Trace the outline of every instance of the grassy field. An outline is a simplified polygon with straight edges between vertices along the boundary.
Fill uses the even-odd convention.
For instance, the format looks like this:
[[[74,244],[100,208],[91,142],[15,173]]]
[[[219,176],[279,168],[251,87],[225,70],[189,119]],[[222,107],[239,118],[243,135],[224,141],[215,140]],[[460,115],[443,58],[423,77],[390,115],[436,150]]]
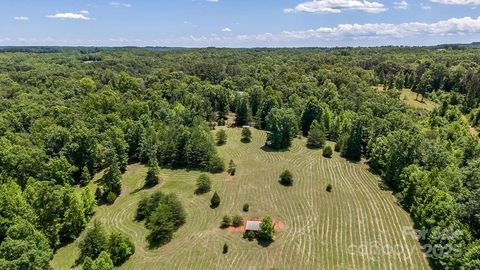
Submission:
[[[437,105],[436,103],[429,100],[425,98],[423,102],[421,100],[421,96],[419,96],[417,101],[417,93],[411,91],[411,90],[407,89],[403,89],[401,93],[401,99],[404,100],[407,105],[413,108],[418,109],[423,109],[428,111],[432,111]]]
[[[233,179],[224,174],[212,175],[214,188],[222,198],[221,206],[214,210],[210,209],[209,203],[212,193],[200,196],[194,195],[195,180],[200,173],[195,171],[161,169],[162,185],[151,190],[140,190],[147,168],[136,164],[129,166],[123,180],[123,192],[114,205],[99,207],[94,217],[102,221],[109,230],[122,231],[135,242],[136,252],[120,269],[269,269],[274,268],[282,269],[429,269],[428,264],[416,239],[403,232],[413,225],[407,213],[402,210],[391,193],[381,188],[380,179],[369,172],[366,165],[352,163],[338,157],[336,153],[332,159],[323,158],[320,151],[310,150],[305,147],[305,141],[297,138],[289,151],[273,152],[262,148],[266,137],[264,132],[253,129],[253,141],[248,144],[240,143],[241,129],[228,129],[228,143],[218,149],[227,162],[232,158],[237,165],[237,174]],[[187,211],[187,222],[175,235],[174,239],[168,244],[155,250],[149,250],[145,239],[147,232],[142,223],[134,222],[134,216],[139,199],[157,189],[178,194]],[[283,229],[276,234],[276,241],[266,247],[244,239],[241,233],[222,230],[218,227],[224,214],[243,214],[249,217],[258,217],[269,215],[283,224]],[[77,244],[73,243],[57,251],[52,265],[55,269],[70,269],[78,255]],[[278,182],[278,177],[285,168],[291,170],[296,178],[293,187],[283,187]],[[241,212],[243,203],[250,203],[250,212],[245,214]],[[222,248],[225,241],[231,247],[228,254],[222,254]],[[330,182],[333,186],[333,192],[329,193],[324,190]]]

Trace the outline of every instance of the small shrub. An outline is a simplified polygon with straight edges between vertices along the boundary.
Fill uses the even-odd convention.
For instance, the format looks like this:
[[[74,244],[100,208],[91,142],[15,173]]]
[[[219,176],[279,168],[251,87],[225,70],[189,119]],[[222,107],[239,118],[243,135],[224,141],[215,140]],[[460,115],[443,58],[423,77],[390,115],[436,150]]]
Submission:
[[[226,228],[230,226],[231,224],[231,217],[229,215],[225,215],[222,220],[221,226],[222,228]]]
[[[198,194],[203,194],[209,192],[211,189],[211,181],[208,175],[204,174],[202,174],[198,177],[196,186],[197,186],[195,193]]]
[[[322,155],[327,158],[331,158],[333,153],[332,148],[329,146],[325,146],[323,150],[323,151]]]
[[[246,238],[250,241],[253,241],[255,237],[255,236],[254,232],[250,231],[249,231],[244,234],[244,238]]]
[[[232,226],[237,227],[239,227],[243,225],[243,218],[241,216],[237,215],[235,215],[234,217],[233,215],[232,222]]]
[[[333,188],[331,184],[328,184],[326,188],[327,193],[328,192],[332,192],[332,188]]]
[[[220,118],[219,120],[218,118],[217,125],[220,126],[225,126],[226,122],[225,124],[225,119],[224,118]]]
[[[106,198],[108,204],[113,204],[115,201],[117,197],[118,196],[114,193],[113,192],[109,192]]]
[[[217,140],[217,144],[220,145],[224,145],[227,141],[227,135],[225,131],[225,130],[222,129],[220,130],[216,133]]]
[[[228,252],[229,247],[227,243],[225,243],[223,247],[223,254],[229,253]]]
[[[234,176],[236,172],[236,164],[232,161],[234,160],[230,160],[227,172],[232,176]]]
[[[249,205],[250,204],[246,203],[242,206],[244,207],[242,208],[244,212],[248,212],[249,210]]]
[[[282,185],[289,186],[293,185],[293,175],[289,170],[285,170],[280,176],[280,182]]]
[[[211,200],[211,208],[216,208],[220,205],[221,201],[220,196],[216,193],[218,192],[215,192],[212,197]]]
[[[145,187],[152,187],[158,184],[160,180],[159,181],[158,172],[158,167],[149,167],[145,180]]]

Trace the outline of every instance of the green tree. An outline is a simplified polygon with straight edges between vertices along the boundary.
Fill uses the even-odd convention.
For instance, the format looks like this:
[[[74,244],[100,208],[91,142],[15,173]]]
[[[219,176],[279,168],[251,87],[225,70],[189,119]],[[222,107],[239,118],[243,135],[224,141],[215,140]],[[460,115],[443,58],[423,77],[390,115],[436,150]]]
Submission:
[[[227,173],[228,172],[231,176],[235,175],[236,171],[236,164],[232,161],[234,160],[230,160],[228,167]]]
[[[236,118],[236,122],[237,126],[248,125],[251,120],[252,122],[252,111],[250,105],[249,100],[247,96],[244,96],[239,99],[239,104],[238,102],[237,107],[236,113],[237,113]]]
[[[226,228],[230,226],[232,221],[231,222],[231,217],[228,215],[224,215],[222,219],[221,227],[224,228]]]
[[[323,150],[322,155],[327,158],[331,158],[333,154],[333,150],[332,150],[331,146],[327,146],[329,145],[325,146]]]
[[[152,187],[156,185],[160,182],[159,176],[158,175],[160,171],[157,160],[156,156],[152,155],[150,155],[147,174],[145,178],[145,187]]]
[[[217,141],[217,145],[222,145],[226,144],[227,140],[227,135],[224,129],[220,129],[216,134]]]
[[[151,246],[155,246],[162,245],[168,242],[173,238],[173,234],[175,230],[175,226],[172,214],[168,206],[164,205],[165,204],[160,204],[157,208],[152,214],[147,225],[150,230],[150,232],[147,238]]]
[[[120,233],[112,233],[109,238],[108,249],[109,254],[114,266],[115,265],[118,266],[125,262],[131,256],[135,253],[135,247],[128,237]]]
[[[344,146],[342,149],[342,155],[347,158],[352,160],[359,161],[361,157],[362,151],[362,143],[364,126],[361,120],[358,119],[353,122],[353,125],[349,134],[347,138]]]
[[[83,259],[89,257],[95,259],[104,251],[108,250],[108,236],[102,224],[97,220],[95,220],[92,227],[87,230],[84,237],[81,240],[79,244],[80,252],[80,257]]]
[[[113,263],[108,252],[104,251],[102,251],[98,257],[94,262],[94,266],[93,267],[94,270],[114,270],[115,268]]]
[[[82,186],[86,186],[91,180],[91,175],[87,167],[85,166],[84,166],[81,173],[80,180],[80,185]]]
[[[64,220],[62,228],[60,233],[64,239],[72,240],[76,238],[84,229],[86,224],[85,211],[84,206],[81,200],[71,191],[66,194],[64,201],[64,205],[66,206],[66,210],[64,213],[63,221]]]
[[[112,155],[114,156],[110,158],[109,166],[107,170],[101,180],[101,184],[103,188],[103,193],[105,196],[110,192],[114,193],[115,195],[119,195],[121,192],[121,177],[122,177],[121,173],[117,159],[115,155]]]
[[[95,212],[95,208],[97,205],[94,195],[92,191],[89,187],[87,187],[82,191],[81,198],[83,205],[84,213],[85,217],[89,217],[93,215]]]
[[[211,181],[209,176],[205,174],[201,174],[197,179],[196,187],[196,191],[194,191],[198,194],[203,194],[209,192],[211,189]]]
[[[214,193],[211,199],[211,208],[216,208],[220,205],[221,201],[220,196],[216,193],[218,192],[214,192]]]
[[[282,185],[289,186],[293,185],[293,175],[289,170],[285,170],[280,176],[280,182]]]
[[[297,122],[295,114],[292,109],[281,109],[273,108],[270,112],[266,119],[267,123],[267,127],[266,128],[268,132],[267,139],[267,144],[272,147],[276,149],[280,149],[287,148],[290,146],[293,139],[297,133]]]
[[[272,220],[271,217],[267,216],[263,218],[261,223],[260,226],[260,230],[258,233],[258,237],[263,240],[268,241],[273,241],[273,239],[275,232],[275,228]]]
[[[307,136],[314,120],[318,120],[318,123],[323,123],[322,120],[322,108],[319,102],[316,98],[310,98],[308,101],[304,111],[303,112],[302,116],[301,123],[302,132],[304,136]]]
[[[310,148],[314,148],[314,149],[323,147],[325,143],[326,139],[325,132],[323,126],[316,120],[314,120],[311,125],[310,130],[308,134],[307,145]]]
[[[242,136],[241,140],[242,142],[249,143],[251,141],[252,135],[250,128],[246,127],[245,127],[242,129],[241,138]]]
[[[232,219],[232,226],[237,227],[239,227],[243,225],[243,220],[242,216],[238,215],[234,215]]]

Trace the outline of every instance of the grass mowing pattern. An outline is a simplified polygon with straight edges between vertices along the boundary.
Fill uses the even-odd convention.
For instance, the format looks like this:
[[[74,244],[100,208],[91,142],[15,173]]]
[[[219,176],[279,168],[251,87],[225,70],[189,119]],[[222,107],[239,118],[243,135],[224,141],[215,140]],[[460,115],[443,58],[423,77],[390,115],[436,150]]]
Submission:
[[[232,158],[237,165],[237,172],[233,178],[224,174],[212,175],[212,192],[200,196],[194,195],[195,181],[201,172],[182,170],[161,170],[161,185],[149,190],[141,190],[147,169],[140,165],[130,165],[123,179],[123,192],[114,205],[99,207],[94,218],[101,220],[107,227],[127,234],[135,242],[136,252],[120,269],[269,269],[273,267],[286,269],[429,269],[428,264],[417,241],[412,237],[403,233],[405,227],[412,227],[412,222],[407,214],[399,207],[393,195],[379,187],[380,179],[369,172],[366,165],[351,163],[341,158],[335,153],[332,159],[323,158],[320,150],[310,150],[305,147],[305,140],[296,139],[289,151],[277,152],[261,149],[267,136],[264,132],[252,129],[252,142],[248,144],[240,143],[241,129],[227,129],[228,143],[218,149],[227,162]],[[177,193],[186,209],[188,222],[175,233],[174,239],[168,244],[155,250],[148,250],[146,239],[147,231],[143,224],[133,221],[138,200],[157,189]],[[268,214],[276,221],[282,221],[284,229],[276,234],[276,241],[267,247],[243,239],[241,233],[228,232],[219,228],[223,214],[239,214],[250,217],[260,217]],[[79,252],[73,243],[58,251],[52,263],[55,269],[69,269]],[[295,175],[293,187],[284,187],[278,183],[279,174],[287,168]],[[210,199],[215,189],[219,193],[222,203],[216,210],[209,209]],[[375,243],[396,247],[399,252],[392,254],[375,250]],[[245,202],[250,204],[249,213],[242,213],[242,207]],[[229,254],[221,254],[224,243],[229,245]],[[328,193],[325,189],[330,182],[333,186],[333,193]],[[369,246],[363,252],[354,247]]]

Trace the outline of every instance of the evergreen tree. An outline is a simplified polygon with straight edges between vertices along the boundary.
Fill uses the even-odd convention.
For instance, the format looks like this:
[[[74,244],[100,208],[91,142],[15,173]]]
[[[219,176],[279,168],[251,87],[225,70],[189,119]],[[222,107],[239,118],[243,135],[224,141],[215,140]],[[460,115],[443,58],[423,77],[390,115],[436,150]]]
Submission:
[[[110,159],[109,166],[105,174],[102,179],[103,194],[107,195],[111,192],[115,194],[115,195],[119,195],[121,192],[121,176],[122,178],[121,172],[119,168],[117,159],[115,155],[112,155],[114,156]]]
[[[362,148],[363,124],[361,120],[360,122],[360,118],[354,121],[354,122],[348,137],[342,150],[342,155],[347,158],[352,160],[359,161],[361,157],[362,152]]]
[[[249,143],[251,140],[252,134],[250,128],[246,127],[245,127],[242,129],[241,138],[242,136],[241,141],[245,143]]]
[[[91,180],[91,176],[89,171],[87,167],[85,166],[84,166],[81,173],[80,181],[80,185],[82,186],[86,186]]]
[[[224,215],[224,217],[222,219],[221,227],[224,228],[226,228],[230,226],[231,224],[231,217],[228,215]]]
[[[236,118],[236,122],[237,126],[248,125],[251,120],[252,122],[252,113],[248,97],[244,96],[239,99],[239,104],[238,102],[236,113],[237,113]]]
[[[316,120],[320,123],[322,123],[322,108],[319,102],[316,98],[313,97],[309,99],[305,108],[302,115],[301,124],[302,132],[304,136],[307,136],[314,120]]]
[[[263,218],[261,223],[260,226],[260,230],[258,233],[258,237],[263,240],[268,241],[272,241],[275,233],[275,230],[273,222],[271,218],[272,217],[267,216]]]
[[[216,193],[218,192],[215,192],[212,197],[211,200],[211,208],[217,208],[220,204],[221,203],[220,196]]]
[[[95,211],[95,208],[97,204],[93,193],[89,187],[86,187],[82,193],[81,196],[82,201],[84,210],[84,213],[85,217],[89,217],[93,215]]]
[[[113,263],[110,257],[110,253],[109,255],[106,251],[102,251],[104,252],[101,252],[97,259],[94,261],[94,265],[93,269],[98,270],[114,270],[115,268]]]
[[[145,187],[152,187],[156,185],[160,182],[159,176],[158,175],[160,170],[158,164],[156,156],[151,155],[149,159],[148,166],[149,166],[145,180]]]
[[[316,120],[315,119],[312,123],[308,136],[307,142],[307,146],[310,148],[315,148],[313,149],[321,148],[325,144],[326,138],[324,130],[322,124],[321,124]]]
[[[236,164],[232,161],[234,160],[230,160],[227,172],[232,176],[234,176],[236,172]]]
[[[197,179],[197,183],[196,185],[197,187],[195,192],[198,194],[203,194],[209,192],[211,189],[211,181],[209,176],[205,174],[201,174]]]
[[[216,134],[217,141],[217,145],[222,145],[226,144],[227,140],[227,135],[224,129],[220,129]]]
[[[329,145],[325,146],[323,150],[322,155],[327,158],[331,158],[333,154],[333,150],[332,150],[331,146],[327,146]]]
[[[175,229],[175,225],[174,221],[173,216],[168,206],[164,204],[160,204],[157,208],[152,214],[147,225],[150,230],[150,234],[147,236],[148,242],[149,240],[151,246],[155,246],[162,245],[168,242],[172,239]]]
[[[129,257],[135,253],[135,247],[128,237],[120,233],[114,233],[109,236],[108,250],[111,259],[114,265],[116,266],[120,265],[126,261]]]

